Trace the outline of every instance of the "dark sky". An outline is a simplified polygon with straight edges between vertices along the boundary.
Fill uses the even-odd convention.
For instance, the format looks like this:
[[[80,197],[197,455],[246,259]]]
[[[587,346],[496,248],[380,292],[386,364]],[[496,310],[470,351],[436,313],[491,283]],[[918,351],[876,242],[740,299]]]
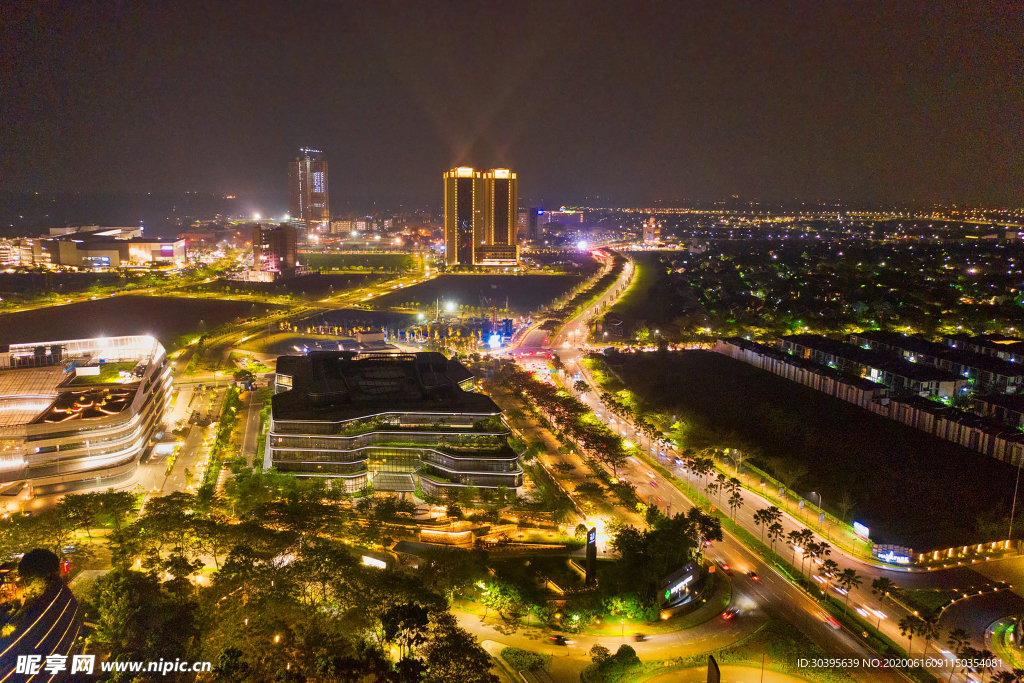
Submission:
[[[239,194],[273,210],[285,204],[286,162],[299,146],[320,147],[330,158],[332,203],[373,200],[440,203],[440,173],[453,165],[509,165],[520,173],[521,196],[576,203],[588,197],[615,204],[729,197],[964,202],[1020,205],[1024,196],[1024,11],[1020,2],[748,2],[460,2],[189,2],[3,2],[0,25],[0,191],[195,191]]]

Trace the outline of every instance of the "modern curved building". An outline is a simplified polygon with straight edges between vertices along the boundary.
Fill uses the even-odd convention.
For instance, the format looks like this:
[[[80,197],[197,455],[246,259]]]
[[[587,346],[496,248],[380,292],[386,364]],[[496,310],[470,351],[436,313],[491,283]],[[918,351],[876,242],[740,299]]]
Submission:
[[[517,490],[523,483],[518,454],[508,444],[509,429],[502,419],[500,409],[488,396],[464,390],[473,384],[473,376],[463,365],[438,353],[360,355],[350,352],[313,352],[308,355],[279,357],[264,466],[306,477],[327,477],[353,493],[371,484],[377,490],[414,491],[418,488],[427,495],[444,496],[468,487]]]
[[[129,336],[0,346],[0,487],[25,482],[36,496],[115,484],[130,478],[163,421],[171,400],[171,370],[163,346],[152,336]]]

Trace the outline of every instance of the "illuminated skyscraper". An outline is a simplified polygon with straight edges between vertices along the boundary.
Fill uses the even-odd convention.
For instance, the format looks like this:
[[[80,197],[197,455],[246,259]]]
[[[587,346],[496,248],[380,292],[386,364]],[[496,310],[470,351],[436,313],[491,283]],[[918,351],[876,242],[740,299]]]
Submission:
[[[444,215],[445,261],[447,265],[514,265],[518,264],[517,225],[518,195],[516,174],[508,169],[494,169],[482,173],[469,167],[459,167],[444,174],[445,194]]]
[[[330,223],[330,215],[328,193],[328,165],[321,152],[317,150],[302,148],[300,156],[289,163],[290,214],[293,219],[305,221],[308,227],[328,227]]]
[[[484,191],[482,174],[469,167],[460,167],[444,173],[444,219],[445,263],[449,266],[461,265],[466,266],[474,264],[474,244],[483,239],[484,203]]]

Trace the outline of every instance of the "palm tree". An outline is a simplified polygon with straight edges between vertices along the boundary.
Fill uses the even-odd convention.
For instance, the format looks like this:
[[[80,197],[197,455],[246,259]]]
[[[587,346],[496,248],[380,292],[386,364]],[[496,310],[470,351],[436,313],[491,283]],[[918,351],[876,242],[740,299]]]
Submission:
[[[576,380],[573,385],[573,389],[579,394],[584,395],[590,392],[591,390],[587,382],[581,379],[582,380]]]
[[[896,585],[887,577],[880,577],[872,580],[872,594],[878,596],[880,601],[880,605],[884,605],[884,599],[890,595],[888,594],[896,589]],[[881,613],[879,613],[876,628],[880,628]]]
[[[921,615],[918,634],[924,637],[925,641],[925,645],[923,654],[927,657],[927,651],[930,640],[939,638],[941,634],[941,630],[938,624],[940,614],[934,610]]]
[[[801,532],[795,530],[789,532],[787,535],[787,542],[791,547],[793,551],[793,561],[792,563],[795,567],[795,554],[797,547],[801,545],[802,537]]]
[[[738,478],[734,477],[729,478],[727,486],[728,490],[732,493],[739,493],[742,488],[742,484]]]
[[[832,578],[838,573],[839,567],[837,563],[834,560],[828,559],[824,561],[819,569],[819,575],[826,579],[826,590],[823,592],[827,595],[832,582]]]
[[[764,531],[768,524],[768,519],[766,515],[767,509],[762,509],[754,512],[753,519],[755,525],[761,527],[761,541],[763,544],[764,538]]]
[[[850,592],[855,588],[859,587],[862,583],[862,579],[855,569],[851,568],[847,568],[842,570],[837,579],[837,583],[847,591],[846,596],[846,606],[848,611],[849,604]]]
[[[1024,682],[1024,669],[1013,668],[1012,671],[1000,671],[992,674],[989,680],[990,683],[1020,683]]]
[[[719,494],[719,504],[721,504],[721,493],[726,491],[728,483],[728,479],[725,474],[719,472],[716,478],[716,482],[718,486]]]
[[[783,537],[784,533],[784,528],[779,522],[772,522],[768,528],[768,535],[773,553],[775,550],[777,541]]]
[[[908,637],[908,655],[912,653],[912,644],[913,636],[917,633],[919,618],[912,615],[905,615],[898,623],[898,628],[900,629],[901,635]]]
[[[809,547],[814,541],[814,533],[808,529],[803,529],[799,531],[800,540],[799,538],[800,545],[803,549],[801,564],[801,573],[803,573],[803,565],[804,563],[810,555]]]
[[[970,643],[969,635],[965,629],[960,628],[956,628],[949,633],[946,642],[951,652],[955,654],[957,659],[964,659],[961,655],[962,651]],[[950,664],[951,668],[949,679],[950,683],[956,670],[956,659]]]
[[[729,507],[732,513],[732,518],[735,523],[735,516],[736,510],[742,506],[742,497],[739,493],[734,491],[728,500]]]
[[[811,566],[810,568],[813,572],[813,559],[819,556],[820,548],[819,542],[810,541],[805,544],[804,549],[805,549],[804,556],[802,563],[801,572],[803,572],[803,561],[811,561]]]

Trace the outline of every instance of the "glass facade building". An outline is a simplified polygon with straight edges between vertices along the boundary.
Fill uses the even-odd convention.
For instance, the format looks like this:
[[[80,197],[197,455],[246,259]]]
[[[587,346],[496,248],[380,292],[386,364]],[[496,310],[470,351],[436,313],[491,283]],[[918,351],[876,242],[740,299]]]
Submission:
[[[474,381],[466,367],[437,353],[373,355],[339,352],[314,352],[307,356],[279,357],[264,464],[302,477],[325,476],[348,491],[359,491],[371,483],[377,490],[412,490],[417,487],[425,494],[445,497],[465,487],[518,489],[523,483],[518,455],[508,443],[509,431],[496,404],[488,397],[464,389]]]

